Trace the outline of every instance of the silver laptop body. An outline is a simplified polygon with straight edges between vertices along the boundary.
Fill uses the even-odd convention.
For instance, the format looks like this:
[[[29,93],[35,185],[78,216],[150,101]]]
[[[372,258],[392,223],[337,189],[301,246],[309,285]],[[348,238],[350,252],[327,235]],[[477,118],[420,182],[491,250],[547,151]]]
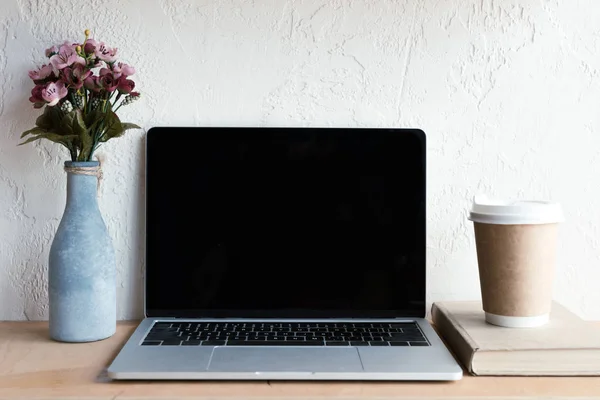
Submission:
[[[425,133],[416,129],[266,128],[184,128],[160,127],[151,129],[146,136],[146,244],[145,317],[108,368],[110,378],[121,380],[461,380],[462,370],[425,318]],[[198,151],[191,161],[170,158],[178,148],[174,138]]]

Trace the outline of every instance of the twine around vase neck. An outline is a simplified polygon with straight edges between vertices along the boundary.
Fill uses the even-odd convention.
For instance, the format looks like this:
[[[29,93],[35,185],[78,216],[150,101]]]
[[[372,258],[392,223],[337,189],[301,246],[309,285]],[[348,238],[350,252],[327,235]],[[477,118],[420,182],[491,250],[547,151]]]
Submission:
[[[102,166],[103,160],[99,156],[95,156],[98,161],[100,165],[91,167],[86,167],[64,166],[65,172],[78,175],[95,176],[97,177],[97,196],[101,195],[100,194],[100,188],[101,182],[103,178]]]

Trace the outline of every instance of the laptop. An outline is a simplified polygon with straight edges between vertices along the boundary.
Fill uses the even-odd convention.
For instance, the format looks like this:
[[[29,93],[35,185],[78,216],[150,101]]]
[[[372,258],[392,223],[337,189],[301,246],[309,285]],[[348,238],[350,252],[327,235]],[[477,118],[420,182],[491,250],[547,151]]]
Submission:
[[[463,372],[426,319],[426,138],[423,130],[409,129],[209,127],[155,127],[146,132],[146,243],[145,316],[108,368],[108,376],[120,380],[460,380]]]

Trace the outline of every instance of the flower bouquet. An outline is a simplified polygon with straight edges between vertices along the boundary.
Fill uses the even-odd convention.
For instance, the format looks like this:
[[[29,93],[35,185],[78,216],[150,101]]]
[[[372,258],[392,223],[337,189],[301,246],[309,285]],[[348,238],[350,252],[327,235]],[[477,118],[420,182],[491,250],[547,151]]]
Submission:
[[[116,113],[121,107],[126,106],[139,99],[140,94],[134,91],[135,83],[129,77],[136,72],[133,67],[117,60],[117,49],[108,46],[89,37],[90,32],[86,29],[83,43],[66,42],[59,47],[54,46],[44,51],[49,63],[44,64],[37,70],[29,71],[29,76],[35,84],[29,99],[37,109],[45,107],[44,113],[37,118],[36,127],[23,132],[21,138],[32,135],[23,144],[42,139],[46,139],[62,145],[68,149],[72,161],[91,161],[94,153],[102,143],[122,135],[126,130],[140,127],[134,124],[121,122]]]
[[[48,275],[49,317],[50,338],[64,342],[85,342],[101,340],[113,335],[116,328],[116,260],[112,241],[99,209],[97,198],[97,186],[102,175],[100,162],[92,160],[95,152],[102,143],[122,135],[126,130],[139,127],[133,123],[122,123],[115,112],[140,98],[139,92],[134,92],[135,84],[130,78],[135,72],[133,67],[117,60],[117,50],[89,37],[90,33],[87,29],[83,43],[66,42],[59,47],[53,46],[45,51],[49,62],[28,74],[35,84],[30,99],[36,109],[45,107],[43,114],[38,117],[35,127],[23,133],[21,138],[29,137],[22,144],[44,139],[60,144],[69,150],[70,160],[63,163],[67,175],[67,197],[65,209],[50,249]]]

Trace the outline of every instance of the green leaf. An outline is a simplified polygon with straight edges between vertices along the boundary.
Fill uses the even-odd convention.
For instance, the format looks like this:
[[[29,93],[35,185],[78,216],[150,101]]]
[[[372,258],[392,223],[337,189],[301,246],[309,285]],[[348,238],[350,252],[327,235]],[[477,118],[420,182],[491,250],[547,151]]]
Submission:
[[[80,134],[84,131],[87,131],[87,128],[83,120],[82,111],[77,109],[63,116],[60,126],[61,133],[68,134]]]
[[[125,131],[131,129],[141,129],[141,127],[135,124],[131,123],[122,123],[123,128]]]
[[[18,145],[21,145],[41,139],[46,139],[64,146],[69,150],[72,160],[75,160],[80,144],[80,121],[81,119],[80,110],[74,111],[65,115],[58,107],[54,107],[46,106],[43,113],[37,118],[36,123],[37,127],[22,133],[21,139],[28,135],[34,135]]]
[[[99,141],[101,142],[105,142],[113,138],[122,136],[125,130],[120,120],[117,115],[113,112],[109,112],[105,118],[105,128],[104,132]]]
[[[73,144],[73,141],[79,138],[75,135],[61,135],[53,133],[43,133],[36,136],[28,138],[27,140],[18,145],[22,145],[41,139],[45,139],[49,140],[53,142],[62,144],[70,150]]]
[[[64,134],[67,135],[73,135],[75,134],[73,130],[74,121],[75,117],[75,111],[73,111],[63,116],[59,128],[59,132]]]
[[[51,115],[50,115],[52,111],[52,107],[47,106],[44,110],[44,111],[36,120],[36,125],[40,128],[48,130],[51,130],[53,127],[53,121]]]
[[[73,132],[78,135],[80,135],[84,133],[84,132],[88,134],[89,135],[88,129],[83,118],[83,115],[81,110],[75,110],[75,117],[73,121]]]
[[[62,119],[62,112],[56,107],[46,106],[43,114],[38,117],[36,121],[36,125],[41,128],[54,133],[61,134],[60,127]]]
[[[35,127],[26,131],[21,134],[20,138],[23,138],[28,135],[37,135],[45,133],[47,133],[49,132],[45,129],[39,127]]]
[[[84,131],[78,136],[79,140],[81,149],[79,154],[78,161],[87,161],[93,149],[94,142],[92,137],[88,131]]]
[[[71,123],[71,128],[74,135],[78,137],[77,143],[80,149],[78,161],[87,161],[92,151],[93,145],[94,147],[94,142],[92,138],[90,129],[88,129],[85,123],[82,111],[80,110],[75,110],[70,114],[74,114]]]
[[[105,114],[94,109],[91,113],[84,116],[84,122],[92,136],[96,134],[100,128],[101,123],[103,123],[104,118]]]
[[[91,128],[93,124],[98,123],[103,117],[103,113],[97,109],[96,110],[92,110],[90,113],[86,114],[84,118],[84,122],[87,127]]]

